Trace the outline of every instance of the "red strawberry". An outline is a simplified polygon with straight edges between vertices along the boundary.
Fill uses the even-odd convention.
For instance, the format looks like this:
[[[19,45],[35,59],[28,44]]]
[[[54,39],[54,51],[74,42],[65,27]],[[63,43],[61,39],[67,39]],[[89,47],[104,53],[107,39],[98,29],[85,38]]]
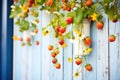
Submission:
[[[101,22],[97,22],[96,26],[97,28],[98,29],[102,29],[103,27],[103,23]]]
[[[64,44],[64,40],[62,38],[60,41],[59,39],[59,44],[62,45]]]
[[[52,52],[51,55],[54,59],[55,58],[57,54],[54,52]]]
[[[33,5],[31,3],[27,3],[26,6],[27,7],[31,7]]]
[[[53,46],[51,45],[49,45],[48,48],[49,51],[53,50]]]
[[[26,39],[26,43],[27,41],[28,43],[31,41],[30,37],[27,37]]]
[[[90,17],[88,18],[89,22],[92,22],[92,20],[93,22],[92,17]]]
[[[85,4],[87,5],[85,6],[91,6],[92,2],[92,0],[87,0]]]
[[[39,45],[39,41],[36,41],[35,44],[38,45]]]
[[[114,42],[116,40],[116,36],[114,35],[110,35],[109,38],[109,42]]]
[[[65,27],[61,27],[60,30],[61,33],[63,33],[67,30],[66,29]]]
[[[34,32],[35,33],[37,34],[38,33],[38,29],[35,29]]]
[[[62,36],[62,32],[57,33],[60,35],[58,36]]]
[[[61,67],[60,63],[56,63],[55,67],[57,68],[55,69],[60,69]]]
[[[56,32],[60,32],[60,26],[56,26],[55,28]]]
[[[34,0],[29,0],[29,3],[32,4],[34,3]]]
[[[66,11],[67,9],[67,11],[71,11],[71,7],[67,7]]]
[[[73,18],[72,17],[68,17],[66,20],[67,24],[71,24],[73,22]]]
[[[68,2],[68,0],[62,0],[62,2]]]
[[[57,59],[55,58],[53,58],[52,61],[53,64],[56,64],[57,63]]]
[[[92,66],[89,64],[88,63],[85,67],[87,71],[92,71]]]
[[[51,6],[53,2],[53,0],[48,0],[46,4],[47,6]]]
[[[113,20],[111,21],[115,23],[119,20],[115,19]]]
[[[89,46],[92,44],[92,39],[90,37],[86,37],[84,40],[84,43]]]
[[[78,66],[79,65],[82,63],[82,59],[80,58],[76,58],[75,62]]]
[[[18,39],[21,41],[23,41],[23,38],[21,37]]]

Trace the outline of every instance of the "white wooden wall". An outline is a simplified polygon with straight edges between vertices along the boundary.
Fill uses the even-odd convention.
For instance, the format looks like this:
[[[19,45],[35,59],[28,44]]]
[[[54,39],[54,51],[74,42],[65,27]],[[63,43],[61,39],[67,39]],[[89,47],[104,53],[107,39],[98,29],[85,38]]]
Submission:
[[[74,54],[76,53],[76,49],[77,49],[76,45],[71,43],[68,41],[66,43],[70,45],[66,48],[65,49],[61,49],[61,53],[59,54],[58,59],[62,65],[61,69],[60,70],[56,70],[53,66],[52,61],[51,63],[52,58],[50,57],[50,53],[47,49],[48,45],[52,43],[55,43],[55,39],[51,37],[53,36],[42,37],[42,34],[40,30],[39,33],[36,37],[35,36],[32,40],[32,42],[35,42],[35,38],[36,39],[40,40],[40,44],[41,45],[37,46],[34,44],[30,47],[27,46],[23,47],[20,46],[20,42],[14,42],[14,63],[13,67],[14,73],[13,78],[14,76],[14,80],[120,80],[120,37],[120,21],[119,21],[116,23],[112,23],[112,22],[108,20],[107,16],[105,14],[104,22],[104,26],[103,30],[97,30],[96,27],[96,23],[92,23],[91,26],[91,36],[93,40],[93,43],[91,47],[93,48],[93,50],[91,54],[87,56],[87,61],[92,64],[93,68],[93,69],[92,73],[85,70],[84,69],[80,75],[80,77],[76,78],[73,77],[73,73],[75,72],[78,67],[76,66],[74,62],[69,64],[67,60],[69,56],[70,57],[74,59]],[[44,12],[39,12],[42,14],[38,17],[40,18],[39,28],[43,27],[49,23],[51,16],[48,14]],[[116,41],[113,43],[109,43],[108,40],[108,35],[113,34],[114,32],[117,37]],[[22,35],[21,32],[20,34],[16,25],[14,25],[14,34],[21,35]],[[29,18],[29,19],[33,20],[30,18]]]

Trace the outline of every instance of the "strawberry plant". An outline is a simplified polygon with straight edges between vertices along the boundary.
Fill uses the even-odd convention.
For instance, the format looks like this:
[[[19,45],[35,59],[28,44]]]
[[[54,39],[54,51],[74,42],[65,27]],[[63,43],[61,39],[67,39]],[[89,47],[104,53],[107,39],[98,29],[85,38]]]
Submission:
[[[31,46],[32,44],[32,37],[36,36],[39,32],[39,30],[43,31],[42,32],[42,35],[45,36],[51,32],[55,33],[54,34],[53,37],[57,39],[57,46],[54,44],[48,46],[48,50],[50,51],[52,59],[52,63],[55,65],[56,69],[60,69],[61,67],[61,63],[60,65],[59,61],[56,56],[60,53],[60,52],[59,48],[62,47],[63,48],[67,46],[66,41],[66,39],[69,39],[71,42],[78,41],[82,42],[82,46],[84,46],[84,47],[80,53],[82,53],[82,55],[79,54],[75,59],[75,64],[76,62],[77,66],[85,66],[86,70],[88,71],[92,71],[92,67],[91,65],[87,63],[86,56],[88,54],[93,50],[89,47],[92,45],[92,39],[87,33],[87,36],[84,32],[84,27],[85,29],[84,23],[87,19],[87,22],[91,23],[93,22],[97,22],[96,25],[97,29],[101,30],[104,26],[103,19],[103,13],[105,13],[111,21],[115,23],[120,19],[120,15],[118,11],[118,0],[102,0],[94,2],[92,1],[94,0],[79,0],[81,1],[75,0],[13,0],[14,2],[12,6],[11,4],[11,11],[10,18],[15,18],[15,23],[18,27],[20,32],[23,33],[23,36],[14,35],[13,38],[16,41],[21,41],[21,46],[25,46],[26,45]],[[50,21],[50,23],[40,29],[37,28],[39,22],[40,23],[39,17],[40,13],[40,11],[45,11],[49,14],[52,14],[52,18]],[[110,41],[108,42],[113,42],[116,40],[116,36],[112,35],[110,35],[108,39]],[[75,74],[77,77],[79,74],[79,68]],[[35,44],[38,45],[39,45],[39,40],[34,40],[36,41]],[[33,17],[35,19],[31,20],[29,19],[29,16]],[[70,30],[67,30],[70,25],[72,26]],[[51,27],[51,30],[49,30],[49,27]],[[70,62],[72,61],[70,58]]]

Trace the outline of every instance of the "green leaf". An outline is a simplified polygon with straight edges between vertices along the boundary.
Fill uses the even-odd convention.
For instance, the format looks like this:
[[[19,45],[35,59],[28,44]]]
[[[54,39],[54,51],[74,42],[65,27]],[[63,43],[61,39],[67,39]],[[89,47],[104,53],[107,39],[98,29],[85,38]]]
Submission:
[[[12,18],[16,17],[21,11],[20,7],[19,6],[15,6],[15,8],[13,12],[12,10],[9,17]]]
[[[114,0],[104,0],[105,3],[109,3],[113,1]]]
[[[25,0],[20,0],[21,5],[25,4],[23,3],[27,1]]]
[[[74,17],[74,22],[75,24],[79,24],[83,19],[84,17],[84,13],[82,9],[77,9],[76,12],[76,17]]]
[[[16,23],[19,27],[21,32],[22,32],[29,29],[29,22],[23,19],[16,22]]]
[[[32,22],[32,26],[35,30],[36,29],[37,25],[33,23]]]
[[[65,38],[70,39],[71,37],[71,33],[72,35],[71,31],[67,33],[64,35]]]
[[[42,5],[45,1],[46,0],[35,0],[35,4]]]
[[[68,14],[67,12],[67,17],[76,17],[76,12],[69,12]]]

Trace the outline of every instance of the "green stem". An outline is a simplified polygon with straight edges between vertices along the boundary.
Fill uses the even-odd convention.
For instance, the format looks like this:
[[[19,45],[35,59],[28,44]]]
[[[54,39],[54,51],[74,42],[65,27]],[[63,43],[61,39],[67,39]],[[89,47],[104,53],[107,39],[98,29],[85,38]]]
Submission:
[[[85,63],[86,65],[87,63],[86,56],[83,56]]]

